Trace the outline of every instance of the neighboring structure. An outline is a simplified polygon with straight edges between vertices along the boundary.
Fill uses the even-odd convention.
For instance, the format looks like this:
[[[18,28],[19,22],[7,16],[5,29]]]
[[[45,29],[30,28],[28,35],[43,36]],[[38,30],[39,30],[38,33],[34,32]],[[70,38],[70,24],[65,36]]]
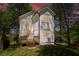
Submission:
[[[28,45],[28,41],[30,43],[34,42],[32,43],[37,43],[41,45],[49,45],[54,44],[55,39],[54,38],[54,14],[55,16],[54,12],[49,8],[48,7],[44,8],[38,11],[38,13],[34,12],[36,11],[31,11],[23,15],[22,15],[19,17],[20,21],[20,32],[19,33],[20,43],[24,44],[22,43],[27,43]]]

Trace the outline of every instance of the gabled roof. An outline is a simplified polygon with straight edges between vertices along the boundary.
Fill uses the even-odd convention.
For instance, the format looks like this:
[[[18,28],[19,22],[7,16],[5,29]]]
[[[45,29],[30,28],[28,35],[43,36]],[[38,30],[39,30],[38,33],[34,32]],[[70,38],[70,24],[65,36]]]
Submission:
[[[37,12],[41,14],[40,15],[44,14],[47,10],[51,15],[53,15],[54,17],[55,13],[48,7],[46,7],[42,9]]]
[[[30,11],[20,16],[19,15],[19,20],[26,18],[26,17],[34,14],[35,13],[32,9],[32,11]]]
[[[41,15],[48,11],[50,14],[54,16],[56,14],[48,7],[46,7],[42,9],[37,12]],[[33,11],[30,11],[20,16],[19,15],[19,20],[26,18],[28,16],[32,15],[33,16],[36,12],[32,10]]]
[[[33,24],[37,22],[39,19],[39,14],[37,12],[36,14],[32,16],[32,22]]]

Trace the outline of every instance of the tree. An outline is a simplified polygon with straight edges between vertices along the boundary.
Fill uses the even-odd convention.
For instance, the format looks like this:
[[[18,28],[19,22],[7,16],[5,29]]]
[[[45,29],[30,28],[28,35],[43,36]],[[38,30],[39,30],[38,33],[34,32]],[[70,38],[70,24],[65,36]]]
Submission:
[[[8,7],[7,11],[3,12],[0,12],[0,27],[1,33],[0,33],[2,37],[3,42],[4,41],[2,45],[0,46],[4,45],[5,46],[4,49],[6,46],[5,42],[6,44],[6,40],[9,40],[6,38],[6,34],[8,34],[11,28],[15,28],[13,27],[19,28],[19,22],[18,17],[22,14],[26,13],[27,12],[31,9],[28,5],[29,4],[9,4],[9,9]],[[8,41],[8,43],[9,43],[9,42]],[[1,47],[1,49],[2,49],[2,48]]]
[[[62,17],[63,12],[62,11],[61,4],[53,4],[53,8],[52,8],[54,11],[56,15],[56,17],[55,18],[59,17],[57,18],[59,18],[58,22],[60,22],[57,26],[61,27],[60,28],[60,30],[56,35],[57,38],[56,41],[58,40],[59,41],[61,42],[66,39],[65,38],[64,35],[65,35],[64,31],[65,33],[64,28],[64,21],[65,23],[63,16]],[[57,19],[55,19],[55,20],[56,20]],[[56,27],[56,26],[55,25],[55,27]]]
[[[65,4],[61,3],[63,4],[53,4],[54,6],[53,5],[54,9],[54,10],[56,14],[56,16],[60,17],[59,18],[60,24],[60,36],[61,40],[64,40],[66,36],[67,38],[67,42],[69,47],[71,43],[70,44],[70,40],[69,27],[70,26],[69,21],[70,21],[68,17],[69,17],[69,12],[71,9],[73,5],[74,4]],[[66,33],[67,33],[67,34],[66,35]]]

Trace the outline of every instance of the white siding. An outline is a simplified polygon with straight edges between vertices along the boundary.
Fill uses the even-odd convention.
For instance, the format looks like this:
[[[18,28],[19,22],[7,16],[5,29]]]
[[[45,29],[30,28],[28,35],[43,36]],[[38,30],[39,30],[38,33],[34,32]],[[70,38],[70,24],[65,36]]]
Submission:
[[[39,20],[34,24],[33,25],[33,30],[34,36],[39,36]]]
[[[22,36],[26,36],[27,34],[26,22],[26,19],[22,19],[20,22],[20,31],[19,35]]]
[[[33,29],[33,27],[31,26],[33,24],[31,23],[31,18],[32,16],[31,15],[27,17],[25,19],[22,19],[20,20],[20,33],[19,33],[19,36],[26,36],[28,34],[28,32],[32,32]],[[29,29],[30,29],[30,30]],[[29,31],[28,30],[29,30]]]
[[[54,24],[53,20],[54,20],[52,15],[50,14],[48,13],[50,12],[47,12],[45,13],[40,16],[40,45],[45,45],[54,44]],[[45,27],[48,25],[42,23],[46,23],[50,25],[49,26],[48,30],[46,30],[47,33],[50,33],[48,34],[43,33],[46,31],[44,29],[48,27]],[[46,36],[45,37],[45,35],[46,35]],[[48,39],[49,38],[51,39]]]
[[[40,18],[38,14],[37,14],[32,18],[33,15],[31,15],[25,18],[26,19],[21,19],[20,22],[20,31],[19,35],[21,36],[25,36],[29,34],[33,34],[33,36],[40,36],[39,40],[40,38],[39,42],[40,40],[40,45],[45,45],[54,44],[54,39],[55,41],[54,36],[54,16],[49,13],[50,12],[45,12],[44,14],[40,15]],[[36,22],[32,23],[32,19],[36,20],[34,21]],[[47,34],[46,35],[46,33],[47,33]]]
[[[39,36],[39,19],[40,21],[39,17],[38,13],[34,15],[32,19],[35,21],[33,25],[33,32],[34,36]]]

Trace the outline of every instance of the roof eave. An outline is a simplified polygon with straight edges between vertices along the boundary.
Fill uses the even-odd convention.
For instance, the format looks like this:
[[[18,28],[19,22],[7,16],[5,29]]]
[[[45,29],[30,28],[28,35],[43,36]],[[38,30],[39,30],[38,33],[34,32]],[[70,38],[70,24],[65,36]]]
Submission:
[[[34,14],[34,11],[32,11],[34,10],[30,11],[20,16],[19,15],[19,20],[20,20],[30,15]]]
[[[38,13],[42,12],[43,10],[48,9],[55,17],[56,14],[48,7],[46,7],[38,11]]]

